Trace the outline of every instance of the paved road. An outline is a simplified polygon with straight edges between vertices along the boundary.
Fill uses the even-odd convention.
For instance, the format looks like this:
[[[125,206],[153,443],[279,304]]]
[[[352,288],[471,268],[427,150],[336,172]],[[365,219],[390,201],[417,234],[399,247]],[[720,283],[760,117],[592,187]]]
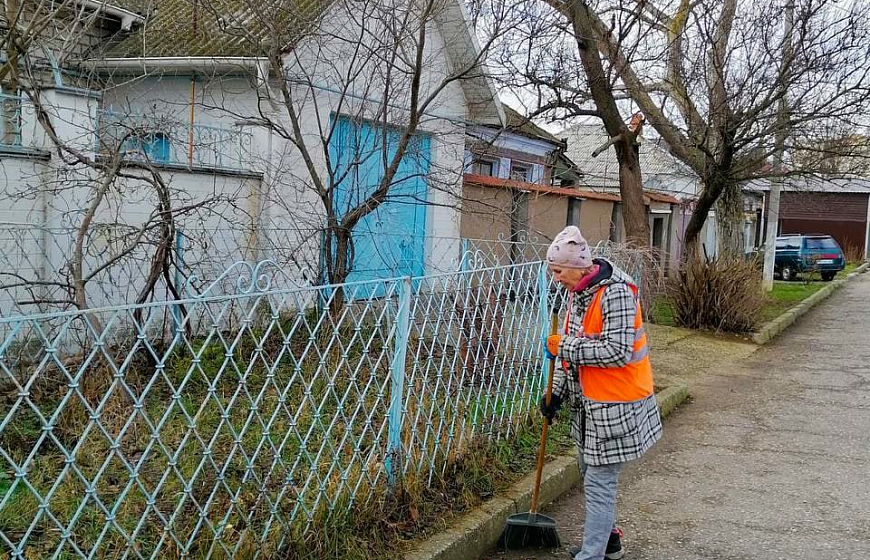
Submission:
[[[796,326],[738,366],[713,372],[691,387],[696,399],[665,424],[665,437],[649,454],[623,472],[618,518],[626,533],[627,560],[835,560],[870,559],[870,273],[849,284],[798,322]],[[552,506],[549,513],[557,519],[563,541],[580,542],[582,533],[582,492],[578,489]],[[490,558],[567,559],[565,550],[534,554],[492,554]]]

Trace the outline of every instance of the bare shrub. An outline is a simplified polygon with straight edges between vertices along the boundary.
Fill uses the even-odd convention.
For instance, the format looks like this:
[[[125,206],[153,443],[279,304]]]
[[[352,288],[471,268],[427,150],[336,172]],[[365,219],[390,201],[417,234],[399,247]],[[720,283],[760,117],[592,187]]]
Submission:
[[[759,321],[761,309],[766,301],[761,288],[761,275],[756,262],[738,257],[725,255],[714,258],[697,258],[686,262],[668,283],[668,298],[673,309],[673,320],[679,326],[695,329],[709,329],[728,332],[748,332],[753,330]]]
[[[849,264],[862,264],[865,260],[864,253],[858,245],[851,242],[844,245],[843,250],[846,261]]]

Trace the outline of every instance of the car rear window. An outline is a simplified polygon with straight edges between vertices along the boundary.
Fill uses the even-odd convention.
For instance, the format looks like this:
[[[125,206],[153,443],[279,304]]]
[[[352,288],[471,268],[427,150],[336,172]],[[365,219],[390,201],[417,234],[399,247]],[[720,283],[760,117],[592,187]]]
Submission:
[[[805,244],[806,248],[811,249],[837,250],[839,247],[833,238],[827,237],[816,237],[814,238],[805,238]]]
[[[800,249],[801,245],[801,237],[781,237],[776,239],[776,250],[795,250]]]

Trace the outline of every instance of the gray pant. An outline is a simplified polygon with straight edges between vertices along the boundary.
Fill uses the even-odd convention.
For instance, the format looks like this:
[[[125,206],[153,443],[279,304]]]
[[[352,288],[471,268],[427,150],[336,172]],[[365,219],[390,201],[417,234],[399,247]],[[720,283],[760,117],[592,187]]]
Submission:
[[[578,560],[603,560],[611,531],[615,528],[616,514],[616,504],[619,473],[622,467],[622,463],[600,466],[585,465],[581,451],[579,455],[580,468],[584,478],[585,513],[584,534],[582,549],[574,558]]]

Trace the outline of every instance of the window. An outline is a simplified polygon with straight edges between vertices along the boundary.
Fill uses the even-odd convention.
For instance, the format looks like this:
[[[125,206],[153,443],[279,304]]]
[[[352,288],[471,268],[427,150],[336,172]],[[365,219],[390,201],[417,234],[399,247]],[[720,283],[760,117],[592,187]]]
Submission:
[[[125,151],[130,155],[158,163],[166,163],[170,161],[171,151],[170,140],[168,134],[161,132],[154,132],[145,134],[131,138],[125,143]]]
[[[495,165],[493,161],[486,160],[482,159],[475,159],[472,164],[472,174],[486,176],[495,176]]]
[[[801,245],[801,237],[785,237],[783,238],[776,238],[776,250],[796,250],[800,249]]]
[[[662,217],[654,217],[651,232],[651,243],[652,247],[659,250],[663,249],[664,233],[664,227],[665,219]]]
[[[5,92],[0,92],[0,144],[14,146],[21,145],[21,98],[17,95],[11,95]]]
[[[510,178],[513,180],[527,183],[531,182],[531,167],[527,165],[512,163],[510,173]]]
[[[829,237],[809,237],[805,239],[805,246],[807,249],[828,250],[838,250],[839,248],[835,240]]]

